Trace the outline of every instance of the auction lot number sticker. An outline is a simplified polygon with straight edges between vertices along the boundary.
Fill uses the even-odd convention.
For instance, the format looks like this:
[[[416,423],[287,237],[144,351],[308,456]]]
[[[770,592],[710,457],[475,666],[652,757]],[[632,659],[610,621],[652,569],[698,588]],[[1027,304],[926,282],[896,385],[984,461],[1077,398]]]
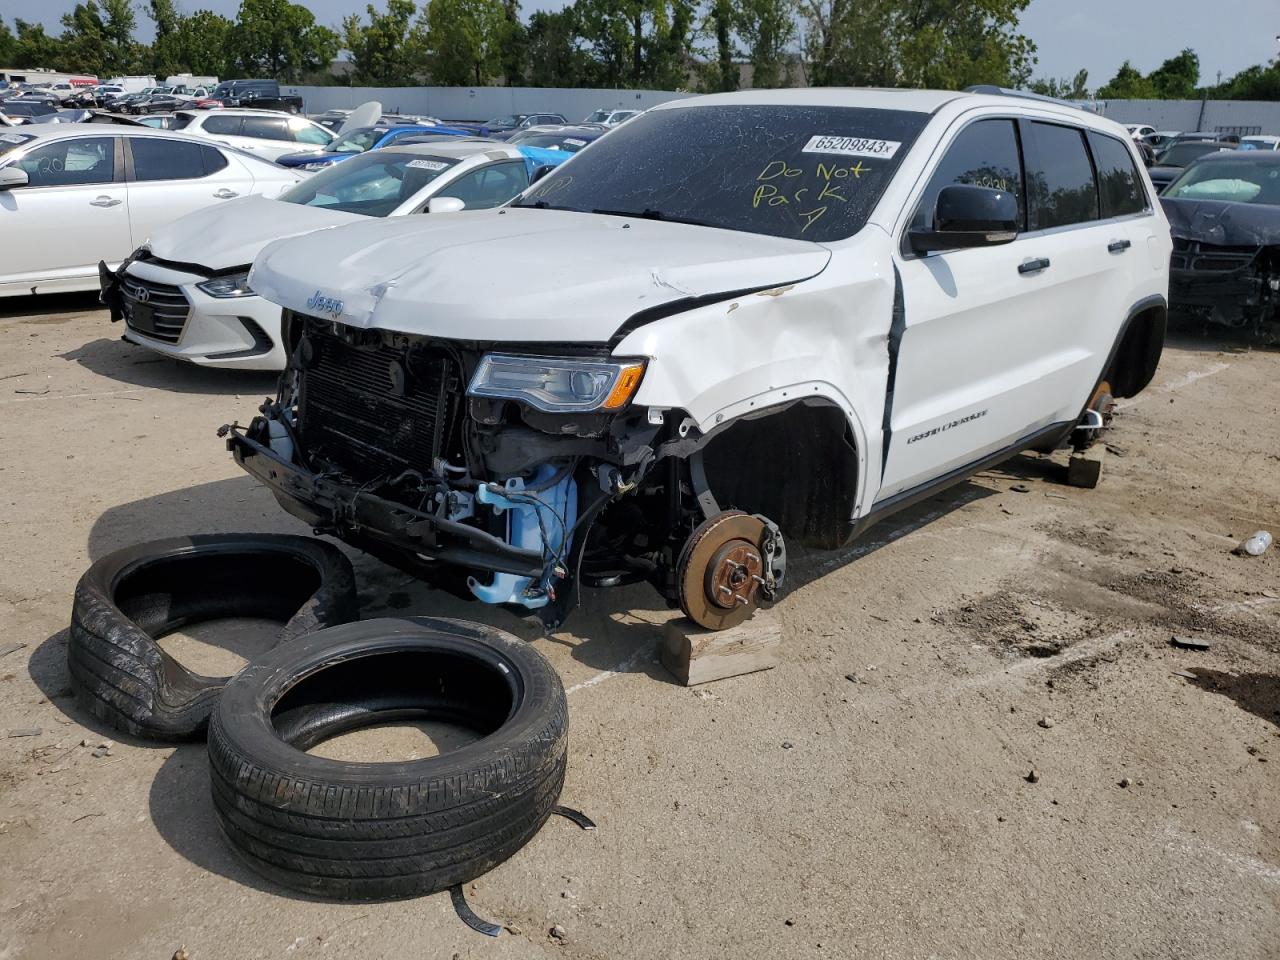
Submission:
[[[901,142],[865,138],[825,135],[817,135],[812,137],[802,149],[802,153],[822,153],[858,157],[888,159],[893,157],[901,145]]]

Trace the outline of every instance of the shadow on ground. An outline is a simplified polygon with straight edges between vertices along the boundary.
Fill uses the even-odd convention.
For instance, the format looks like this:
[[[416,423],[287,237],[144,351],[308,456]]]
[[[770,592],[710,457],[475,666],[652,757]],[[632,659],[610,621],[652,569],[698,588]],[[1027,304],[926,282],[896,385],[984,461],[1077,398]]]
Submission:
[[[206,368],[161,356],[145,349],[118,339],[98,338],[57,356],[62,359],[80,364],[93,373],[126,384],[172,392],[221,395],[246,395],[248,400],[275,395],[278,374],[268,371],[245,371]],[[246,405],[246,414],[252,412],[254,405]]]
[[[1188,681],[1202,689],[1231,699],[1242,709],[1259,717],[1275,726],[1280,728],[1280,676],[1254,673],[1235,674],[1200,668],[1193,671],[1196,679]]]
[[[86,291],[74,293],[45,294],[37,296],[6,297],[0,300],[0,319],[19,319],[34,323],[53,323],[64,322],[78,315],[102,310],[104,323],[107,317],[106,309],[99,303],[97,291]]]

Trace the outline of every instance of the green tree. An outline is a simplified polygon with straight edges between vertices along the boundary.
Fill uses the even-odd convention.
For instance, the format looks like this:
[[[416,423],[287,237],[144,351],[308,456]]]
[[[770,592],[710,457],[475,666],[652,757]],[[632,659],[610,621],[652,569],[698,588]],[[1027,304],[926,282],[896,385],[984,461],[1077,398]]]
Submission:
[[[716,58],[706,65],[702,82],[703,89],[707,92],[725,92],[737,90],[740,82],[740,71],[736,59],[738,55],[734,37],[735,13],[733,0],[712,0],[704,26],[714,37],[716,45]]]
[[[525,80],[529,39],[527,29],[520,18],[520,7],[519,0],[503,0],[504,20],[498,39],[499,48],[498,56],[505,85],[510,86],[522,85]]]
[[[1268,65],[1255,65],[1245,69],[1214,89],[1212,93],[1215,98],[1222,99],[1265,101],[1280,101],[1280,60],[1276,60]]]
[[[61,39],[49,36],[45,31],[43,25],[15,18],[15,35],[13,61],[15,66],[31,68],[44,67],[53,67],[61,62]]]
[[[751,86],[758,89],[788,86],[788,51],[796,35],[796,13],[795,0],[737,0],[736,31],[746,45],[748,58],[753,68]]]
[[[445,86],[483,85],[489,83],[500,74],[503,66],[501,59],[502,41],[506,28],[506,12],[501,0],[430,0],[426,15],[426,42],[432,82]]]
[[[145,59],[151,72],[161,78],[180,71],[187,65],[181,55],[180,42],[180,33],[182,26],[182,18],[174,0],[147,0],[147,14],[154,24],[155,32],[148,54]]]
[[[691,0],[578,0],[576,7],[579,16],[582,36],[593,56],[592,84],[597,86],[648,87],[675,89],[686,86],[691,59],[690,48],[694,31],[695,10]]]
[[[1167,60],[1147,77],[1153,86],[1157,97],[1164,99],[1192,99],[1197,97],[1200,72],[1199,58],[1192,49],[1184,49],[1176,56]]]
[[[0,62],[5,63],[13,63],[16,52],[17,42],[13,33],[2,17],[0,17]]]
[[[228,55],[234,24],[230,19],[208,10],[202,9],[180,19],[177,28],[175,45],[178,51],[178,61],[190,72],[197,75],[226,76],[235,71]]]
[[[587,54],[578,46],[579,33],[577,11],[570,6],[556,12],[538,11],[531,15],[526,31],[528,70],[526,80],[531,87],[576,87],[584,85],[589,71]]]
[[[86,0],[61,17],[62,32],[60,42],[58,67],[74,71],[95,74],[111,73],[108,63],[110,56],[105,24],[95,0]]]
[[[413,20],[418,8],[411,0],[387,0],[386,13],[381,13],[371,4],[367,5],[368,24],[364,24],[358,15],[352,14],[343,20],[343,44],[350,53],[353,66],[351,80],[354,85],[383,86],[405,86],[418,84],[426,65],[425,29],[420,22],[415,26]]]
[[[1028,81],[1035,61],[1035,45],[1018,31],[1019,17],[1031,0],[861,0],[801,0],[801,9],[808,23],[808,51],[816,85],[842,84],[923,87],[954,89],[977,83],[1022,86]]]
[[[238,15],[229,37],[231,51],[238,68],[251,76],[264,76],[295,83],[306,74],[326,69],[338,51],[340,42],[336,32],[315,22],[315,17],[307,7],[285,0],[242,0]]]
[[[1126,60],[1122,64],[1113,78],[1094,93],[1100,99],[1156,99],[1157,93],[1154,84]]]
[[[1030,91],[1047,96],[1070,100],[1078,100],[1088,98],[1088,69],[1080,69],[1073,78],[1067,78],[1057,79],[1053,78],[1032,80],[1027,86]]]

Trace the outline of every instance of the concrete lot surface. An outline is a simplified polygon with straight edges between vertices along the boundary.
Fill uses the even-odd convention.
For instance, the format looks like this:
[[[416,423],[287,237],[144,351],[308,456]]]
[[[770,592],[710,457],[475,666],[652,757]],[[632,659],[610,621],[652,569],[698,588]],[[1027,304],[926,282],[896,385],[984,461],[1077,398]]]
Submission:
[[[0,958],[170,958],[181,945],[192,960],[314,957],[425,958],[1277,958],[1280,948],[1280,549],[1256,559],[1232,556],[1232,545],[1258,527],[1280,533],[1280,353],[1194,338],[1172,342],[1152,388],[1121,410],[1101,488],[1087,492],[1062,485],[1063,461],[1024,456],[882,524],[850,551],[792,557],[779,668],[690,690],[674,685],[654,655],[668,612],[646,586],[592,593],[564,632],[545,638],[511,616],[435,594],[375,560],[356,556],[366,615],[443,614],[486,620],[532,640],[562,673],[571,708],[571,762],[562,802],[586,811],[600,826],[589,834],[556,817],[515,857],[467,887],[472,907],[509,928],[493,941],[462,926],[445,895],[395,904],[347,905],[298,899],[255,877],[228,852],[213,821],[204,746],[157,747],[123,737],[93,721],[71,697],[64,657],[73,585],[91,560],[142,539],[223,530],[307,532],[234,465],[213,433],[221,423],[251,417],[273,378],[186,368],[123,343],[91,296],[0,301],[0,637],[27,645],[0,658]],[[218,672],[266,643],[261,624],[222,625],[167,641],[196,667]],[[322,748],[356,756],[397,757],[432,749],[422,730],[399,728]],[[1207,652],[1172,648],[1172,635],[1207,639]],[[91,756],[103,739],[115,741],[108,756]]]

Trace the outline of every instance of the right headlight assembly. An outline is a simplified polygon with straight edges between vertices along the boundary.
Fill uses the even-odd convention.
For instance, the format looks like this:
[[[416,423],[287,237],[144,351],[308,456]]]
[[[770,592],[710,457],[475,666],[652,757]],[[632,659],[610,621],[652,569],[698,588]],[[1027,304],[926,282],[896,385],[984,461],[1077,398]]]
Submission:
[[[616,411],[625,407],[634,395],[644,375],[645,360],[601,360],[581,358],[486,354],[478,366],[467,390],[470,396],[515,400],[547,413]]]

